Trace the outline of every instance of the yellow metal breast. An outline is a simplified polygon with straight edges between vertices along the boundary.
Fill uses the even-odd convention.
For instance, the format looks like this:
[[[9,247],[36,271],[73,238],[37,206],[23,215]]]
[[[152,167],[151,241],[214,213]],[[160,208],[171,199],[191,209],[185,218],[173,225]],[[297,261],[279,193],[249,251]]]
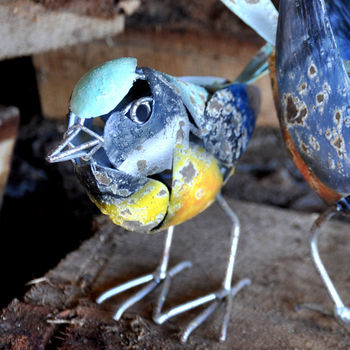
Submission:
[[[173,225],[177,225],[186,221],[200,213],[213,203],[223,183],[223,178],[216,160],[201,147],[191,143],[189,148],[179,144],[175,146],[173,163],[172,188],[170,198],[168,188],[161,182],[150,178],[146,185],[128,198],[120,199],[116,199],[109,203],[96,200],[95,198],[90,198],[104,214],[108,215],[114,223],[128,230],[146,233],[163,230]],[[162,226],[158,227],[163,222]]]
[[[215,201],[216,196],[220,190],[223,183],[223,178],[216,160],[213,156],[208,153],[200,146],[191,143],[188,148],[178,144],[175,147],[173,165],[173,171],[172,188],[167,216],[161,229],[166,228],[170,226],[179,224],[195,216],[204,210]]]
[[[110,203],[102,202],[92,198],[91,199],[101,211],[104,214],[108,215],[114,223],[128,230],[141,232],[144,233],[149,233],[152,229],[160,224],[164,218],[166,214],[169,202],[169,192],[166,186],[162,183],[156,180],[150,179],[147,184],[138,191],[129,197],[124,199],[117,199]]]

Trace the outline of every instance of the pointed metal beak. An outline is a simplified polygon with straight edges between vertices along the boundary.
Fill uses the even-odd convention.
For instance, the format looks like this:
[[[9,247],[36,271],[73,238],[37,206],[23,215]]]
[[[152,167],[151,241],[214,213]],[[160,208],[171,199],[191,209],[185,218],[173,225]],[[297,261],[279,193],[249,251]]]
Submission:
[[[90,160],[93,155],[102,147],[104,143],[104,139],[99,135],[83,125],[81,122],[71,125],[64,135],[63,139],[60,144],[47,155],[46,160],[51,163],[60,162],[77,159],[80,158],[86,161]],[[85,132],[87,134],[93,138],[86,142],[76,145],[72,142],[81,132]]]

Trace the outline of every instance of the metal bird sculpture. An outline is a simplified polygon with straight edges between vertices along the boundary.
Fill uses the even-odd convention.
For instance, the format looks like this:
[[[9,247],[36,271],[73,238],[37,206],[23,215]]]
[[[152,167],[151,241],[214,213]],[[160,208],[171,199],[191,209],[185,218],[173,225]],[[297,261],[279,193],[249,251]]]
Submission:
[[[237,162],[247,145],[253,131],[260,101],[260,94],[256,87],[240,83],[229,83],[224,79],[209,77],[197,77],[177,78],[152,69],[138,66],[135,58],[120,58],[105,63],[86,73],[75,86],[70,99],[68,128],[62,142],[47,156],[48,162],[72,161],[77,175],[93,203],[116,224],[130,230],[148,234],[167,229],[164,246],[159,265],[152,273],[127,282],[107,291],[97,299],[98,303],[133,287],[145,285],[120,306],[113,318],[119,319],[124,311],[160,285],[161,291],[153,313],[154,321],[161,324],[172,317],[206,303],[211,304],[191,322],[182,334],[182,341],[186,341],[191,332],[223,303],[227,304],[220,339],[225,341],[230,307],[234,295],[251,281],[245,278],[232,287],[232,278],[240,230],[239,221],[220,193],[222,187],[233,173]],[[200,298],[175,307],[169,311],[161,312],[168,291],[171,277],[192,265],[188,262],[183,262],[169,270],[168,264],[174,227],[204,211],[216,199],[232,222],[231,240],[227,268],[220,289]]]
[[[329,209],[320,215],[312,227],[311,248],[313,259],[334,304],[334,317],[350,332],[350,309],[345,306],[321,260],[317,245],[318,233],[321,224],[337,213],[349,214],[350,210],[350,183],[349,179],[350,161],[350,81],[346,68],[350,55],[350,2],[343,0],[326,1],[322,0],[300,0],[296,1],[282,0],[280,4],[280,15],[278,25],[276,47],[276,71],[279,96],[279,117],[285,142],[297,167],[311,186],[329,205]]]
[[[270,57],[270,72],[277,111],[285,144],[296,166],[313,189],[329,204],[329,208],[317,218],[311,229],[311,251],[314,263],[334,304],[334,310],[330,312],[320,305],[306,304],[301,306],[327,314],[331,314],[350,332],[350,308],[345,306],[321,259],[318,248],[318,232],[322,224],[337,213],[348,215],[350,211],[350,183],[349,179],[350,163],[350,84],[349,76],[350,61],[350,2],[346,0],[280,0],[278,20],[271,0],[262,0],[254,2],[248,2],[229,0],[221,0],[268,42],[256,56],[254,67],[261,67],[260,74],[267,72],[266,59],[272,52],[271,45],[275,45],[275,54]]]

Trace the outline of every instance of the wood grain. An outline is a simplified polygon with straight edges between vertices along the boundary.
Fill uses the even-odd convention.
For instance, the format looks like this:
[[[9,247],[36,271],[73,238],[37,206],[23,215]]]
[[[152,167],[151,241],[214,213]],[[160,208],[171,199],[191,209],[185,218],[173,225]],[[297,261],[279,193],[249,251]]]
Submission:
[[[79,250],[70,254],[54,269],[32,287],[21,302],[15,301],[4,311],[0,320],[0,344],[4,344],[5,349],[39,349],[54,341],[55,349],[248,349],[304,349],[323,350],[348,349],[349,336],[334,320],[311,312],[295,312],[295,306],[305,302],[314,302],[330,306],[330,301],[310,258],[307,232],[315,216],[230,200],[230,204],[241,218],[242,230],[234,281],[248,276],[252,281],[252,285],[241,292],[234,301],[228,332],[228,338],[226,344],[218,344],[217,339],[222,316],[220,312],[194,332],[187,345],[180,345],[178,338],[179,331],[199,310],[194,310],[161,326],[152,323],[151,314],[156,292],[127,311],[120,322],[113,321],[111,317],[117,306],[127,295],[116,297],[99,306],[94,301],[97,295],[107,289],[130,278],[152,271],[158,263],[162,242],[162,233],[150,237],[123,231],[112,224],[104,217],[99,217],[97,233],[89,240],[83,243]],[[195,264],[193,268],[175,277],[166,305],[172,306],[212,291],[219,287],[223,276],[228,244],[229,222],[219,207],[215,204],[204,213],[176,229],[170,265],[189,259]],[[347,293],[348,275],[346,267],[348,259],[348,224],[333,220],[324,229],[320,250],[330,273],[346,302],[350,301]]]

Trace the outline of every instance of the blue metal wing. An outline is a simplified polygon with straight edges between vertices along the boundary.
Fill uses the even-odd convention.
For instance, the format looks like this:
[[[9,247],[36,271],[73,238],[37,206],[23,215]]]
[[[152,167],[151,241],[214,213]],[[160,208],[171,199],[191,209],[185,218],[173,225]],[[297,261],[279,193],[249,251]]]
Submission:
[[[326,4],[328,16],[332,27],[333,33],[342,57],[345,60],[350,60],[350,47],[349,43],[350,23],[350,8],[348,0],[334,0],[330,1],[327,1]]]
[[[243,84],[232,84],[215,92],[208,102],[205,111],[206,132],[202,135],[202,140],[205,148],[218,159],[221,163],[227,167],[233,167],[246,148],[251,137],[255,126],[255,120],[259,103],[259,92],[257,88],[247,86]],[[252,95],[254,95],[255,101],[253,101]]]
[[[212,77],[196,77],[178,78],[166,76],[167,80],[174,86],[174,90],[181,96],[182,100],[188,111],[194,128],[191,129],[197,139],[204,147],[211,154],[224,166],[231,169],[245,149],[253,132],[260,103],[260,93],[258,88],[244,84],[236,83],[228,83],[223,79]]]
[[[350,41],[350,31],[345,31],[349,24],[349,17],[344,18],[350,9],[350,2],[344,1],[330,1],[327,8],[323,0],[285,0],[280,2],[280,11],[277,36],[276,53],[276,70],[278,82],[281,111],[280,116],[282,127],[290,136],[298,153],[313,173],[327,186],[344,195],[350,193],[350,183],[349,179],[350,169],[350,83],[343,59],[347,58]]]

